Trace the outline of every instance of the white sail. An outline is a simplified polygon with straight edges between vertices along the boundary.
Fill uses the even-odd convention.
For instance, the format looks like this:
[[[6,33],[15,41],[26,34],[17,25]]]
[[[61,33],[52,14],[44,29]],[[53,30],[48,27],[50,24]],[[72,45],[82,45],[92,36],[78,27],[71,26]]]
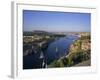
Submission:
[[[42,67],[44,67],[45,63],[43,59]]]
[[[58,48],[56,47],[55,51],[58,52]]]
[[[44,58],[43,52],[42,51],[39,58]]]

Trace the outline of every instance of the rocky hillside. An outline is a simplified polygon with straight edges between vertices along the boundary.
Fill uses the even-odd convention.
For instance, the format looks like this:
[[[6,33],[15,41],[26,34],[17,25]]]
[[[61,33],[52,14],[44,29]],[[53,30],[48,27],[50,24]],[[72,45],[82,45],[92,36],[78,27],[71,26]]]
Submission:
[[[74,42],[70,47],[69,54],[66,56],[61,57],[60,59],[56,60],[49,65],[51,67],[68,67],[73,66],[80,63],[91,59],[91,46],[90,35],[82,35],[79,39]],[[92,63],[90,62],[91,63],[87,64],[82,63],[82,65],[87,66],[88,66]]]

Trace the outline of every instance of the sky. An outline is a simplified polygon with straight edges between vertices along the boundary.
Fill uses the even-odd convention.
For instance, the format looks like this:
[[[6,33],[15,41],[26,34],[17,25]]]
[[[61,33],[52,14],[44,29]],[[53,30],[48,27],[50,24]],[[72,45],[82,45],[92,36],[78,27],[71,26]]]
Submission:
[[[41,11],[27,10],[23,10],[23,31],[29,31],[40,30],[52,32],[90,32],[91,22],[91,14],[89,13],[81,13],[77,12],[79,13],[71,12],[62,12],[46,11]]]

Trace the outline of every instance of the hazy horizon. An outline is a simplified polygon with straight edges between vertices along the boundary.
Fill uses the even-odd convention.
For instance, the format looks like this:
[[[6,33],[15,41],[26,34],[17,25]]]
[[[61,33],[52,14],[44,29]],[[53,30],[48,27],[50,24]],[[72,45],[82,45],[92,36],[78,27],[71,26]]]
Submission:
[[[39,31],[50,32],[57,32],[60,33],[58,32],[65,33],[77,32],[75,33],[80,32],[89,32],[90,34],[90,31],[51,31],[39,30],[33,30],[31,31],[22,31],[25,32],[30,32]]]

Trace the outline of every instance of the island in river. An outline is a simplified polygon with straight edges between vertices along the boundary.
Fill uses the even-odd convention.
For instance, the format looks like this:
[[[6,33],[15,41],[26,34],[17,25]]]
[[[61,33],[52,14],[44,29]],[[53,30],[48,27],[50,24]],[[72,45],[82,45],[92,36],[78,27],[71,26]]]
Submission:
[[[48,68],[65,67],[69,67],[74,66],[85,61],[91,61],[91,51],[90,47],[91,49],[90,42],[91,44],[90,37],[90,33],[84,32],[78,32],[62,33],[52,33],[44,31],[35,31],[31,32],[24,32],[23,37],[23,69],[33,69],[44,68]],[[85,64],[84,66],[91,66],[89,65],[92,63],[90,62],[89,62],[90,64]],[[79,66],[81,66],[80,64]]]

